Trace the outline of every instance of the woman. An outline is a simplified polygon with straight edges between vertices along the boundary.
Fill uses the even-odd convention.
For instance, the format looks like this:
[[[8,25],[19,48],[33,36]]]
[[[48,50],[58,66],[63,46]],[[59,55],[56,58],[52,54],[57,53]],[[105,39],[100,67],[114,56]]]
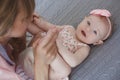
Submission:
[[[22,80],[22,79],[19,75],[15,73],[15,62],[18,62],[13,59],[13,54],[11,54],[12,50],[10,43],[9,43],[11,39],[16,38],[20,38],[24,36],[27,31],[34,35],[38,33],[41,29],[36,26],[32,23],[33,18],[32,15],[34,11],[35,4],[34,0],[0,0],[0,80]],[[35,80],[48,80],[48,73],[49,65],[54,58],[55,58],[57,50],[56,52],[55,40],[58,32],[57,29],[51,29],[50,31],[49,29],[47,36],[41,39],[39,38],[33,43],[34,53],[34,57],[35,59],[34,64]],[[51,49],[51,47],[54,47],[54,49]],[[16,54],[18,54],[17,52]]]

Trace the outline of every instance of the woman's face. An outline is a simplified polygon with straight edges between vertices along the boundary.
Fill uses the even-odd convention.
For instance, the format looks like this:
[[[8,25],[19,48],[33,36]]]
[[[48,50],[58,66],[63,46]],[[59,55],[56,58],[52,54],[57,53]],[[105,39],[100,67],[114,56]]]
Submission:
[[[11,37],[20,37],[24,35],[26,33],[27,27],[29,24],[29,20],[27,18],[26,20],[25,13],[21,11],[17,16],[13,25],[13,28],[12,28],[10,33]]]
[[[16,17],[15,22],[14,20],[13,27],[8,31],[9,32],[5,35],[11,37],[17,37],[15,38],[20,37],[24,36],[27,30],[27,26],[29,26],[30,20],[29,19],[31,18],[27,19],[24,11],[20,10],[20,11]]]

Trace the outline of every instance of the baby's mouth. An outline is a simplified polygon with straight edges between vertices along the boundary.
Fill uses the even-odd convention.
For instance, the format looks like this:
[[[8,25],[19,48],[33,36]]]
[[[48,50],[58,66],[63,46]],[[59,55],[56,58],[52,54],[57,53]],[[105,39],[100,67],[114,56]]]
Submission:
[[[84,37],[86,37],[86,35],[85,31],[82,30],[81,32]]]

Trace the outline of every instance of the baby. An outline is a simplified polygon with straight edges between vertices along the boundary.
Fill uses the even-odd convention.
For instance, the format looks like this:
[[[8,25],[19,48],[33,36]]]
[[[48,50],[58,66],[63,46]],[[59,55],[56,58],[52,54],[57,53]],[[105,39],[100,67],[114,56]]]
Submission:
[[[102,42],[108,38],[110,34],[112,29],[111,22],[109,18],[111,15],[109,11],[104,9],[96,9],[91,11],[89,16],[85,17],[82,21],[77,27],[76,30],[73,26],[69,25],[64,25],[59,27],[61,28],[62,26],[62,29],[59,34],[57,39],[56,42],[58,49],[58,53],[55,59],[50,65],[49,76],[49,80],[69,80],[68,77],[71,71],[71,68],[75,67],[81,63],[89,54],[90,48],[88,44],[98,45],[104,43]],[[26,50],[20,55],[20,62],[22,65],[24,69],[27,73],[28,75],[33,76],[33,69],[34,59],[32,49],[32,47],[31,47]],[[42,23],[43,24],[41,20],[37,18],[35,18],[35,22],[37,26],[41,27]],[[44,29],[44,25],[42,28],[46,31],[52,28],[47,25],[54,25],[49,23],[48,24],[44,24],[49,27],[45,27]],[[24,63],[23,59],[24,61],[23,56],[28,56],[25,58],[29,60],[28,61],[27,63],[26,59]],[[46,35],[42,33],[40,35],[44,37]],[[30,66],[31,65],[33,66]]]

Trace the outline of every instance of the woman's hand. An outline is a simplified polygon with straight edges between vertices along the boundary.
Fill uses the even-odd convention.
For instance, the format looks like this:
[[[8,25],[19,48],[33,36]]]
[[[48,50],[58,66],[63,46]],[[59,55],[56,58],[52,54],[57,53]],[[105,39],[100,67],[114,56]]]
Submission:
[[[56,39],[58,35],[58,31],[57,28],[52,28],[54,29],[50,29],[45,37],[41,39],[42,38],[38,38],[33,44],[34,54],[34,56],[37,60],[37,58],[41,58],[42,59],[44,63],[49,64],[52,62],[55,57],[57,53]]]
[[[35,78],[34,76],[35,80],[50,80],[48,79],[49,75],[49,64],[55,59],[57,52],[56,41],[57,35],[58,37],[58,32],[56,28],[52,29],[50,29],[45,37],[41,39],[42,38],[37,39],[33,44],[34,59],[34,70]]]

